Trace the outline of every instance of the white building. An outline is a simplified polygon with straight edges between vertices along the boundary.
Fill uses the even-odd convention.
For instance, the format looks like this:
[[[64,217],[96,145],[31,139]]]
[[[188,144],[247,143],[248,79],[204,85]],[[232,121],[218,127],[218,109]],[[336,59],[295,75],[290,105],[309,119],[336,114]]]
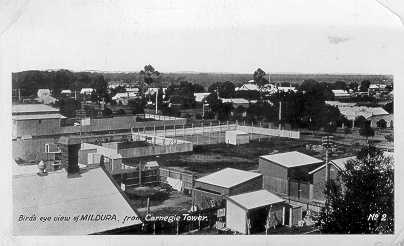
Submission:
[[[37,94],[37,95],[39,98],[49,96],[51,96],[51,92],[50,89],[38,89]]]
[[[203,92],[201,93],[194,93],[195,100],[196,102],[200,102],[200,103],[207,98],[210,94],[209,92]]]
[[[62,90],[61,93],[63,95],[70,96],[72,93],[72,91],[68,89],[64,89],[66,90]]]
[[[230,131],[226,131],[225,134],[225,141],[227,144],[236,145],[244,144],[249,143],[249,134],[240,130],[234,130]]]
[[[91,95],[94,90],[93,88],[82,88],[80,92],[80,94],[87,95]]]
[[[261,232],[265,230],[265,226],[273,227],[279,225],[289,224],[289,222],[285,221],[286,213],[290,213],[288,217],[292,218],[290,211],[292,211],[282,198],[266,190],[263,189],[232,196],[226,198],[226,227],[234,231],[244,234],[253,234],[257,232]]]
[[[296,88],[291,86],[287,87],[283,87],[279,86],[275,89],[279,92],[287,92],[291,91],[292,92],[297,92]]]
[[[348,97],[351,95],[345,90],[332,90],[332,92],[334,96],[334,97],[339,98],[344,97]]]

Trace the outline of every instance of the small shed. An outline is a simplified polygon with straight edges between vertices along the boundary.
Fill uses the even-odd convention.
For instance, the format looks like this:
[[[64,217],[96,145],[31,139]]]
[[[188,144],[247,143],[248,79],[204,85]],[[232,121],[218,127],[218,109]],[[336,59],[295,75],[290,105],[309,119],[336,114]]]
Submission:
[[[240,130],[232,130],[230,131],[226,131],[225,134],[225,140],[227,144],[237,145],[249,143],[249,134]]]
[[[226,227],[234,231],[244,234],[248,234],[259,233],[265,231],[267,225],[270,228],[279,225],[284,225],[289,223],[285,215],[291,210],[287,209],[290,206],[280,197],[266,190],[262,189],[261,190],[250,192],[228,197],[226,199]]]

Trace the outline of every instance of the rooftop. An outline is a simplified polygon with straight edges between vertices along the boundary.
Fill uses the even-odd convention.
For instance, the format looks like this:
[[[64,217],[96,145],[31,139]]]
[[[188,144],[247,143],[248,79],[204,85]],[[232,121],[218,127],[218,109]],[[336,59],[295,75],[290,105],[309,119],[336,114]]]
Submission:
[[[13,215],[14,219],[13,230],[15,235],[83,235],[96,233],[133,225],[140,224],[141,220],[133,220],[123,224],[122,219],[126,216],[138,216],[133,210],[107,175],[100,167],[95,169],[83,170],[78,177],[68,177],[65,171],[52,172],[45,176],[38,176],[36,172],[32,173],[27,172],[13,175]],[[77,222],[73,222],[73,217],[82,215],[116,215],[116,220],[100,220],[96,221],[86,220],[80,220]],[[19,215],[25,215],[27,216],[36,215],[37,221],[18,221]],[[52,219],[59,216],[66,216],[70,217],[70,221],[58,222],[54,222]],[[52,220],[45,223],[39,220],[39,216],[51,216]]]
[[[226,168],[198,179],[196,181],[205,183],[209,184],[226,188],[230,188],[242,183],[260,176],[262,175],[259,173],[252,172],[231,168]]]
[[[288,168],[307,165],[321,163],[324,161],[313,157],[299,152],[297,151],[291,151],[293,152],[288,152],[269,155],[264,155],[259,157],[270,161],[271,161]]]
[[[13,105],[12,106],[12,114],[22,114],[37,113],[41,113],[50,112],[59,113],[59,109],[47,105],[41,104],[15,104]]]
[[[332,164],[333,163],[339,168],[342,170],[345,170],[345,165],[348,161],[352,160],[356,160],[357,159],[356,156],[349,156],[351,157],[347,157],[331,160]]]
[[[14,120],[30,120],[47,119],[61,119],[66,118],[66,117],[60,114],[25,114],[21,115],[13,115],[12,118]]]
[[[241,194],[233,196],[230,196],[229,198],[245,208],[249,210],[252,209],[266,206],[277,203],[284,202],[284,199],[266,190],[262,189],[262,190],[255,191]]]
[[[241,104],[249,104],[249,101],[247,99],[241,98],[221,98],[222,102],[222,103],[226,103]]]

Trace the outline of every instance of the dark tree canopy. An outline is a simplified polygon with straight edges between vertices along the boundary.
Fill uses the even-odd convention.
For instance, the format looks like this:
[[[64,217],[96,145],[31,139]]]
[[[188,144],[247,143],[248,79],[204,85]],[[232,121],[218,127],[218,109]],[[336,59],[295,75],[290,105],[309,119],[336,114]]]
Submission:
[[[143,114],[144,112],[144,108],[146,105],[146,101],[143,99],[133,99],[128,101],[128,105],[132,111],[132,114]]]
[[[318,223],[323,233],[354,234],[363,234],[394,233],[394,180],[393,161],[391,158],[383,156],[383,152],[371,146],[363,148],[357,160],[350,160],[345,165],[345,170],[341,171],[339,178],[343,185],[343,189],[339,182],[330,181],[327,185],[325,192],[326,198],[326,207],[321,211]],[[375,214],[379,215],[376,217],[370,217]]]
[[[334,86],[334,89],[339,90],[347,90],[348,87],[347,86],[345,81],[336,81],[333,86]]]
[[[176,84],[172,84],[167,88],[166,93],[166,100],[168,100],[173,104],[179,104],[184,108],[190,108],[194,106],[195,106],[195,99],[194,92],[195,94],[195,89],[199,89],[195,85],[186,81],[181,81],[180,83]]]
[[[60,109],[60,113],[66,117],[70,118],[74,118],[76,115],[76,110],[81,108],[81,103],[71,98],[62,98],[57,103]]]
[[[260,87],[264,86],[264,85],[269,83],[269,81],[266,77],[266,73],[260,68],[258,68],[253,74],[253,78],[255,82]]]
[[[153,83],[160,82],[160,74],[153,66],[149,64],[150,65],[145,65],[143,70],[140,71],[140,75],[143,76],[143,79],[145,83],[149,85]]]
[[[224,98],[233,98],[235,95],[235,86],[232,82],[228,81],[224,82],[218,82],[209,86],[208,91],[211,92],[215,92],[219,94],[219,97]]]
[[[387,127],[387,123],[384,119],[380,119],[380,120],[376,122],[378,128],[382,128],[383,129]]]
[[[364,124],[359,130],[359,134],[367,139],[370,137],[373,137],[375,133],[374,132],[374,131],[370,126],[369,124]]]
[[[112,110],[107,107],[104,107],[104,111],[103,109],[102,114],[105,118],[106,117],[112,116],[113,113]]]
[[[371,83],[369,80],[365,80],[361,82],[359,90],[362,92],[367,92]]]

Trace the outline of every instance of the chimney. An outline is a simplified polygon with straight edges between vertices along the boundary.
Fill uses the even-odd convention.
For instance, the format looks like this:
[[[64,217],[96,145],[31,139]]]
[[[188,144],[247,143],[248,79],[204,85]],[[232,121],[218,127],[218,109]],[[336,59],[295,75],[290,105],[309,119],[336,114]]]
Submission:
[[[79,138],[75,137],[70,137],[62,136],[58,141],[62,153],[61,160],[63,166],[66,170],[68,174],[68,175],[78,173],[80,171],[78,163],[78,153],[80,149],[81,145],[81,142]]]

